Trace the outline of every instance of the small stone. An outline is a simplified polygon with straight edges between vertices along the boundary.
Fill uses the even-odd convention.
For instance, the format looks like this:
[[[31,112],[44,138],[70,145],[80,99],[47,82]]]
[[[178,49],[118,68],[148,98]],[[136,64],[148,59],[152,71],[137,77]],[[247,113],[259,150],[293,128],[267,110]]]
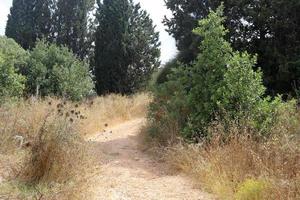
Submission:
[[[137,157],[133,159],[136,161],[139,161],[141,159]]]

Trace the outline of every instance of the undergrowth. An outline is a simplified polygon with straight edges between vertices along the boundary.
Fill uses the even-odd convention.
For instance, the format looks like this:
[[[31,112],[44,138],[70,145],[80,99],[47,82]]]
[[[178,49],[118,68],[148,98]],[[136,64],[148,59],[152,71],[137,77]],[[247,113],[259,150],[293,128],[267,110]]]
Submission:
[[[217,122],[208,130],[212,136],[210,140],[196,144],[187,143],[179,138],[174,142],[168,144],[159,142],[156,138],[149,137],[149,128],[151,131],[151,126],[145,129],[143,134],[145,138],[144,142],[148,149],[155,149],[155,155],[161,154],[161,159],[168,163],[172,171],[183,172],[191,176],[198,187],[216,195],[221,199],[228,200],[272,200],[276,199],[289,200],[295,200],[300,198],[300,129],[299,124],[300,118],[300,114],[296,115],[293,122],[287,123],[287,121],[280,123],[273,127],[274,134],[270,138],[265,139],[254,137],[258,133],[252,133],[250,128],[237,126],[234,122],[230,127],[225,128]],[[291,116],[288,111],[281,116]],[[169,128],[165,129],[167,136]]]
[[[234,51],[230,43],[226,41],[227,30],[224,26],[223,4],[215,11],[211,11],[208,17],[199,21],[199,25],[193,32],[202,38],[197,59],[189,65],[181,65],[170,73],[167,80],[153,89],[154,98],[150,105],[148,117],[149,125],[143,130],[146,147],[161,153],[163,158],[175,169],[190,174],[201,187],[225,200],[272,200],[276,199],[289,200],[295,200],[300,199],[300,142],[299,113],[296,112],[296,100],[283,101],[281,97],[270,97],[265,94],[266,89],[263,84],[262,74],[256,65],[256,55],[250,55],[246,52]]]

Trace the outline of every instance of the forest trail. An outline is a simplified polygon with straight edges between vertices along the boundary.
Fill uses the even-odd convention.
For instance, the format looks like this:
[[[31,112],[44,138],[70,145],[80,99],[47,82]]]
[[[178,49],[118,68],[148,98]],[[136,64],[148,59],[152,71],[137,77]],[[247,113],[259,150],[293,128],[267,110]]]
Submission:
[[[191,180],[183,175],[176,175],[168,173],[167,166],[163,163],[156,161],[139,149],[138,134],[145,121],[144,119],[136,119],[111,128],[106,131],[93,136],[90,140],[96,149],[96,154],[102,161],[101,173],[96,178],[95,183],[93,187],[95,192],[95,200],[208,200],[212,199],[209,195],[193,187]],[[105,161],[103,161],[103,156]]]

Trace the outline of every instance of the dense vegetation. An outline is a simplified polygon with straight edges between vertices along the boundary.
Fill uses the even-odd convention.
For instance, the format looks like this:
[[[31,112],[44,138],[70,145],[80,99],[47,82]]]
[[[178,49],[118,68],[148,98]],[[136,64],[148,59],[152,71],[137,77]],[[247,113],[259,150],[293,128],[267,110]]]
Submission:
[[[105,1],[97,1],[97,6],[93,0],[58,0],[60,1],[46,0],[32,1],[14,0],[7,23],[6,30],[6,36],[13,39],[26,50],[34,50],[29,62],[35,62],[32,57],[39,57],[36,59],[43,59],[44,70],[40,63],[34,64],[31,69],[23,69],[34,73],[39,73],[30,77],[31,80],[38,76],[38,79],[51,79],[52,72],[73,74],[72,80],[65,80],[66,77],[59,77],[55,74],[57,82],[64,80],[64,85],[43,80],[44,83],[30,83],[27,91],[31,95],[35,89],[37,95],[41,94],[43,96],[52,94],[74,99],[79,99],[80,96],[86,96],[91,86],[85,81],[77,81],[77,85],[82,83],[81,88],[72,89],[74,80],[80,76],[86,77],[86,66],[88,65],[95,84],[94,90],[100,95],[111,93],[131,94],[145,87],[152,74],[159,66],[160,49],[159,34],[155,31],[155,27],[147,12],[141,9],[140,5],[135,3],[131,0]],[[41,49],[40,40],[44,41],[49,44],[49,50],[43,53]],[[57,64],[61,65],[60,72],[51,69]],[[75,54],[74,58],[68,53],[66,47]],[[33,72],[32,68],[38,68],[39,72]],[[52,43],[58,45],[56,51]],[[74,62],[75,58],[79,61],[74,64]],[[57,62],[51,62],[52,59],[57,60]],[[57,50],[57,56],[53,55]],[[84,71],[80,72],[79,67]],[[45,71],[48,68],[51,72]],[[69,66],[71,61],[73,66]],[[58,61],[62,59],[66,61]],[[38,90],[42,87],[42,91]]]
[[[48,96],[54,96],[66,98],[73,100],[80,100],[92,93],[94,88],[89,68],[87,63],[78,59],[65,47],[59,47],[54,44],[49,44],[43,41],[38,41],[35,47],[30,51],[26,51],[13,40],[0,36],[1,70],[2,71],[0,79],[1,83],[1,100],[10,97],[21,97],[25,95]]]
[[[269,97],[265,97],[265,88],[262,83],[262,72],[252,70],[256,62],[256,56],[252,56],[245,52],[237,52],[232,49],[230,45],[225,39],[226,30],[223,25],[224,20],[222,11],[220,8],[216,13],[212,12],[207,18],[199,22],[199,27],[193,30],[195,34],[203,38],[200,47],[200,52],[195,62],[190,66],[182,66],[177,68],[170,76],[168,81],[158,86],[156,92],[156,97],[151,107],[151,118],[156,121],[154,124],[164,123],[170,116],[179,121],[178,124],[182,129],[184,136],[190,139],[201,140],[208,136],[207,129],[216,118],[225,125],[229,122],[236,121],[239,125],[250,126],[262,134],[266,134],[270,128],[276,122],[275,116],[279,109],[283,106],[279,97],[273,100]]]
[[[25,1],[21,0],[14,0],[8,20],[6,28],[6,36],[12,38],[26,50],[34,47],[37,40],[40,39],[44,39],[51,42],[55,42],[60,45],[65,45],[81,58],[83,58],[87,55],[87,51],[90,44],[87,44],[88,38],[87,39],[89,29],[88,24],[89,19],[88,16],[93,7],[93,1],[89,0],[77,1],[70,1],[62,0],[58,1],[48,0],[38,0],[40,1],[29,0]]]
[[[141,9],[139,4],[135,5],[132,0],[128,1],[124,0],[108,1],[104,0],[103,3],[98,2],[97,22],[98,20],[99,25],[96,32],[95,65],[94,69],[96,80],[96,89],[98,94],[115,93],[129,94],[135,92],[140,88],[144,87],[154,70],[158,68],[160,64],[159,60],[160,54],[159,45],[160,47],[159,36],[155,30],[152,21],[147,13]]]
[[[300,121],[297,104],[299,92],[300,34],[299,1],[268,0],[264,1],[226,0],[221,4],[219,0],[166,0],[166,5],[173,13],[172,17],[164,20],[167,30],[176,39],[179,54],[160,69],[159,35],[148,13],[132,0],[105,0],[96,2],[92,0],[14,0],[6,27],[6,36],[0,36],[0,126],[0,156],[0,162],[3,154],[14,159],[11,181],[0,185],[17,194],[24,195],[15,185],[33,189],[35,194],[14,197],[18,199],[42,199],[44,195],[56,199],[83,199],[81,191],[74,191],[85,177],[78,177],[78,171],[86,172],[84,168],[92,160],[87,158],[87,142],[83,138],[88,134],[100,131],[107,126],[107,122],[113,124],[136,117],[143,118],[149,103],[148,124],[145,130],[147,142],[163,152],[163,158],[175,168],[192,175],[203,188],[225,200],[300,199],[300,193],[300,148]],[[101,97],[94,96],[115,93],[131,95],[146,88],[151,88],[151,98],[144,94],[128,97],[113,95]],[[19,152],[14,137],[28,139],[29,143],[21,144]],[[147,87],[152,76],[156,83]],[[39,192],[39,188],[47,189],[46,193]]]
[[[300,197],[299,188],[299,163],[298,158],[300,141],[299,136],[298,116],[294,100],[284,102],[281,96],[273,98],[266,95],[266,89],[263,84],[262,73],[259,69],[255,71],[253,69],[256,63],[257,56],[252,56],[246,52],[235,51],[225,37],[228,31],[224,26],[225,21],[222,4],[216,11],[211,11],[206,18],[200,20],[193,33],[201,39],[197,57],[193,63],[189,65],[171,62],[169,65],[173,67],[166,79],[156,86],[153,91],[154,99],[150,106],[149,119],[150,123],[146,130],[148,143],[157,146],[163,146],[164,157],[175,169],[183,171],[191,175],[202,186],[216,194],[222,199],[250,200],[273,199],[296,199]],[[166,77],[163,73],[160,78]],[[287,183],[282,185],[281,181]]]
[[[63,97],[74,100],[78,100],[82,99],[93,92],[93,88],[94,88],[88,65],[87,63],[78,59],[65,47],[59,47],[53,44],[48,44],[43,41],[39,41],[30,53],[28,60],[28,66],[25,71],[25,74],[27,78],[27,87],[28,93],[32,94],[36,93],[36,96],[56,96]]]
[[[258,61],[255,68],[260,67],[263,72],[263,79],[268,93],[274,96],[278,93],[284,94],[291,93],[295,95],[295,91],[299,86],[299,59],[300,47],[299,43],[300,37],[300,18],[299,14],[300,6],[300,2],[296,0],[287,1],[281,0],[252,1],[242,0],[184,0],[180,1],[176,0],[167,0],[166,4],[173,14],[171,18],[165,20],[165,24],[168,28],[169,33],[176,39],[178,48],[180,52],[179,60],[188,64],[196,58],[199,52],[198,45],[202,38],[192,33],[192,30],[197,26],[198,20],[206,18],[211,8],[215,9],[219,6],[221,2],[224,2],[224,12],[225,20],[224,25],[229,32],[226,37],[231,43],[234,49],[241,51],[247,50],[250,54],[258,54]]]

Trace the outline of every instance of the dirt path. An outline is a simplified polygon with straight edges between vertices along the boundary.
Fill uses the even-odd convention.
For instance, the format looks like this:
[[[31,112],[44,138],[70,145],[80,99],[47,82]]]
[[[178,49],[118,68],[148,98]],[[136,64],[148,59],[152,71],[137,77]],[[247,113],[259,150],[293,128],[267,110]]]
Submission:
[[[208,195],[194,188],[193,187],[189,179],[181,175],[171,175],[167,173],[166,167],[164,164],[156,162],[147,155],[139,150],[137,137],[140,127],[144,124],[144,119],[139,119],[130,121],[110,129],[91,138],[91,143],[95,144],[96,151],[99,157],[105,157],[105,161],[102,165],[101,173],[95,182],[95,200],[207,200],[211,199]]]

